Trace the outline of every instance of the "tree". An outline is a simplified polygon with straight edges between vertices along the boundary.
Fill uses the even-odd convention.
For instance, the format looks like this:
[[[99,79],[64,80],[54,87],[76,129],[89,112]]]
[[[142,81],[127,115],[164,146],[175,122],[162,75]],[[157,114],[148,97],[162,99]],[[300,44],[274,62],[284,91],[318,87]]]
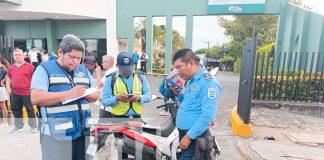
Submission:
[[[163,61],[164,57],[164,52],[166,37],[166,30],[164,25],[158,25],[160,26],[154,25],[153,26],[153,38],[154,62],[155,65],[159,65]],[[172,30],[172,54],[184,47],[184,39],[177,30]]]
[[[260,45],[268,44],[275,41],[276,37],[278,18],[278,16],[274,15],[235,15],[234,20],[230,20],[223,18],[219,18],[219,25],[226,29],[224,34],[232,38],[228,45],[228,51],[231,56],[235,58],[241,57],[241,50],[243,46],[249,41],[250,41],[252,36],[254,35],[258,37],[259,46]]]
[[[204,48],[199,49],[195,51],[195,54],[202,54],[206,55],[206,58],[210,58],[217,59],[221,58],[221,54],[222,48],[223,47],[215,45],[213,46],[212,47],[208,49]]]
[[[274,15],[236,15],[235,17],[234,15],[234,20],[229,20],[224,18],[220,18],[219,20],[219,24],[224,28],[225,28],[225,35],[229,36],[234,40],[243,44],[245,44],[251,39],[252,35],[254,35],[258,36],[260,44],[266,44],[275,41],[277,28],[278,18],[278,16]]]
[[[222,57],[221,63],[227,66],[226,68],[228,68],[225,70],[233,70],[234,61],[235,63],[236,59],[233,57],[228,55],[226,56],[223,58]]]
[[[141,41],[142,52],[143,51],[147,50],[146,49],[146,27],[145,29],[146,23],[146,18],[142,18],[142,16],[139,21],[139,23],[138,21],[135,25],[135,37],[136,39]]]
[[[172,32],[172,53],[174,54],[179,50],[182,48],[184,48],[184,37],[182,37],[178,31],[174,30]]]
[[[209,49],[203,48],[197,50],[196,49],[195,54],[205,54],[203,55],[207,54],[208,50]]]

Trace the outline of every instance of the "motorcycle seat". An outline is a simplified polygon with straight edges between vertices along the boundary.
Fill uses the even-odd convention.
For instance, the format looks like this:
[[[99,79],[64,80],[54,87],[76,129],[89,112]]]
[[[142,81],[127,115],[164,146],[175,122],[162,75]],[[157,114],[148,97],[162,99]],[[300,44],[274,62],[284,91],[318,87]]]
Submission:
[[[144,125],[142,129],[143,129],[143,132],[149,133],[155,135],[161,136],[163,137],[167,137],[171,134],[175,127],[175,124],[171,116],[169,116],[167,120],[159,127],[147,125]]]

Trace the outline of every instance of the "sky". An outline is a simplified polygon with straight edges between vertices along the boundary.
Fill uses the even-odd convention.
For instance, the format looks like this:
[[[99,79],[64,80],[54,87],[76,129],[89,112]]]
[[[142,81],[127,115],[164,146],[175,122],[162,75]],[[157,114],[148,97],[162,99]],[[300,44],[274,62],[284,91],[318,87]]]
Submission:
[[[208,48],[208,44],[209,42],[209,47],[211,47],[217,44],[218,45],[229,42],[230,39],[224,35],[224,28],[220,27],[218,24],[218,16],[195,16],[193,20],[193,40],[192,44],[193,46],[193,51],[195,51],[201,48]],[[181,36],[185,37],[186,27],[186,20],[184,16],[180,16],[178,17],[173,17],[173,29],[179,32]],[[154,17],[153,22],[153,24],[158,25],[165,25],[165,17]],[[230,18],[233,16],[222,16],[226,18]]]
[[[324,15],[324,1],[322,0],[303,0],[303,2],[304,4],[309,6],[314,7],[313,10],[322,15]]]
[[[195,51],[201,48],[206,48],[208,47],[208,43],[206,42],[209,42],[209,47],[216,45],[221,45],[230,41],[230,38],[224,35],[224,28],[220,27],[218,23],[218,17],[220,16],[195,16],[193,20],[193,43],[192,41],[193,47],[193,51]],[[174,17],[173,20],[173,29],[178,31],[179,32],[181,36],[185,37],[185,32],[186,21],[184,16],[180,16],[182,17]],[[304,4],[309,6],[314,7],[313,10],[322,15],[324,15],[324,1],[322,0],[304,0],[303,2]],[[153,23],[157,25],[165,25],[165,17],[154,17]],[[221,16],[228,19],[232,19],[232,16]]]

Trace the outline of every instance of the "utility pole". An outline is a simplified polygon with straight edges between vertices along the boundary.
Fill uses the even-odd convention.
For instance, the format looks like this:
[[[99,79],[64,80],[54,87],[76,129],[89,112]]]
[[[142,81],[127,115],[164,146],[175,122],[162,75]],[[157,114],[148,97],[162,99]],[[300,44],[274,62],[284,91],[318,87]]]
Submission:
[[[207,43],[208,47],[208,51],[209,49],[209,43],[211,42],[207,41],[209,42],[204,42]]]

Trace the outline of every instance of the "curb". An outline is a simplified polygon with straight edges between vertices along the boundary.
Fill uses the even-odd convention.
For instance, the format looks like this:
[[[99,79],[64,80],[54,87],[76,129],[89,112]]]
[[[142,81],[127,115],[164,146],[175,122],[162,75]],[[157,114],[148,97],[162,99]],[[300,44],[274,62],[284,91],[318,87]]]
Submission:
[[[251,160],[251,156],[250,155],[246,149],[245,147],[244,149],[242,142],[238,140],[237,140],[235,145],[238,150],[244,158],[246,160]]]
[[[234,135],[244,137],[250,137],[252,134],[252,125],[250,124],[244,124],[243,120],[242,120],[238,114],[237,109],[237,105],[235,105],[232,109],[230,115],[230,119],[232,130]]]
[[[297,102],[277,101],[271,101],[257,100],[253,100],[251,103],[251,107],[263,107],[271,109],[280,109],[293,113],[305,115],[315,116],[320,118],[324,118],[324,108],[323,104],[319,103],[313,103]]]

